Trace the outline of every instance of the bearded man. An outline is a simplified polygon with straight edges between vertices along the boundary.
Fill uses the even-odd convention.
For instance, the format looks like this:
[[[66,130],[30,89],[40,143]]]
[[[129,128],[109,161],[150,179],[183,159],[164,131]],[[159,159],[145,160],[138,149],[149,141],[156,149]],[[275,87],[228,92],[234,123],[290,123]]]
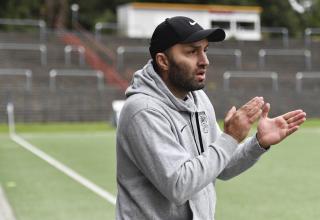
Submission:
[[[271,145],[275,145],[297,130],[306,118],[306,114],[301,110],[296,110],[274,118],[268,118],[270,104],[264,102],[263,97],[255,97],[238,109],[232,107],[225,116],[223,131],[219,128],[212,103],[202,89],[205,85],[207,70],[209,63],[206,53],[208,49],[208,42],[224,41],[225,33],[223,29],[204,29],[195,21],[187,17],[178,16],[167,19],[157,26],[151,38],[150,47],[151,60],[140,70],[135,73],[131,84],[126,92],[127,100],[121,112],[117,132],[117,181],[118,191],[116,209],[116,220],[214,220],[216,200],[215,183],[217,178],[227,180],[243,172],[255,164],[261,155],[268,151]],[[251,137],[246,138],[251,127],[258,120],[257,132]]]

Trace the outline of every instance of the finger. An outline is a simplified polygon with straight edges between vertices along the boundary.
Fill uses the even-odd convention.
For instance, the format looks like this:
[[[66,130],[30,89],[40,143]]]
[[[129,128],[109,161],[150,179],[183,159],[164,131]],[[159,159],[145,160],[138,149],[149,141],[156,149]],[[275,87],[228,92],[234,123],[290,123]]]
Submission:
[[[250,123],[254,123],[259,117],[260,119],[261,113],[262,115],[262,111],[260,108],[253,116],[249,118]]]
[[[264,97],[255,97],[243,106],[242,105],[241,109],[248,112],[252,110],[254,108],[258,106],[258,108],[261,108],[264,103],[263,98]]]
[[[258,113],[260,109],[261,111],[261,107],[260,106],[256,106],[252,108],[247,114],[248,117],[250,118],[254,116],[256,113],[257,115],[257,111]]]
[[[262,114],[261,117],[266,118],[267,118],[270,110],[270,105],[271,104],[267,103],[263,106],[262,110]]]
[[[263,97],[255,97],[253,98],[242,106],[245,107],[250,106],[257,102],[259,102],[259,100]]]
[[[305,118],[301,118],[301,119],[291,123],[288,125],[288,128],[290,128],[301,125],[303,123],[305,123],[303,122],[307,119]]]
[[[227,113],[224,121],[226,122],[229,121],[236,111],[236,107],[234,105]]]
[[[295,126],[287,130],[286,135],[289,136],[290,135],[299,129],[299,126]]]
[[[288,119],[293,117],[298,114],[304,112],[301,110],[296,110],[289,112],[281,116],[286,120],[288,120]]]
[[[257,96],[253,98],[244,105],[249,105],[255,102],[261,98],[262,97],[257,97]]]
[[[259,110],[260,109],[257,105],[256,107],[253,107],[247,114],[248,117],[250,118],[254,116]]]
[[[288,119],[287,118],[287,123],[289,123],[289,124],[293,122],[294,122],[306,117],[306,113],[304,112],[302,112],[298,114]]]
[[[248,117],[252,117],[253,116],[260,110],[261,110],[264,105],[264,102],[258,102],[257,101],[256,106],[252,107],[252,108],[247,114]]]

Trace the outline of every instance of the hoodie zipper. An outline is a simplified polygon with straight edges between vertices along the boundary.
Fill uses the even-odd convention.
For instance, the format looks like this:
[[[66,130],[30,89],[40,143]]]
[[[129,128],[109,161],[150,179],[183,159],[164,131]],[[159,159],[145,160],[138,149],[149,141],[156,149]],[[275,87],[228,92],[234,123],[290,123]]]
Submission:
[[[196,119],[196,123],[198,136],[200,147],[200,151],[199,148],[198,143],[197,143],[194,129],[192,121],[192,112],[190,115],[190,119],[192,131],[197,150],[198,154],[201,155],[204,151],[202,139],[200,127],[198,116],[198,112],[196,112],[195,115]]]
[[[199,113],[197,112],[195,112],[196,120],[197,129],[198,133],[199,140],[201,152],[202,153],[204,152],[204,148],[203,145],[201,132],[199,118]]]

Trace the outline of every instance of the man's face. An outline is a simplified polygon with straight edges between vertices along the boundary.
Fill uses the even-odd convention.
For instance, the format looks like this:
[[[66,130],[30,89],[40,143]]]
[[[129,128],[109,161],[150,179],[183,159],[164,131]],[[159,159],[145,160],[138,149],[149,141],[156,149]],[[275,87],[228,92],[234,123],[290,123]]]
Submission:
[[[168,58],[168,72],[167,83],[169,88],[174,94],[182,97],[186,95],[187,92],[192,91],[198,90],[204,88],[205,84],[206,75],[206,71],[209,64],[206,53],[208,46],[208,41],[205,39],[200,41],[192,43],[184,44],[177,44],[170,48],[166,54]]]

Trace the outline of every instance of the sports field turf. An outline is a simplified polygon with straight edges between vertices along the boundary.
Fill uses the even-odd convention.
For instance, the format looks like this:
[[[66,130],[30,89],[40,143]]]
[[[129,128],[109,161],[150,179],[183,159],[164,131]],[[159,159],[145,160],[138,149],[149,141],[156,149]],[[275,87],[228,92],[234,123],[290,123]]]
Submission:
[[[293,220],[320,219],[320,192],[319,188],[320,178],[319,172],[320,162],[320,151],[319,146],[320,120],[310,120],[295,134],[282,143],[274,147],[266,154],[257,165],[247,172],[229,181],[217,181],[218,200],[216,220]],[[0,183],[5,191],[18,220],[68,220],[72,219],[83,220],[105,220],[114,219],[114,205],[94,193],[12,141],[8,136],[6,125],[1,125],[0,130]],[[102,123],[76,124],[17,125],[17,133],[33,145],[77,172],[81,175],[116,196],[115,171],[115,130]]]

